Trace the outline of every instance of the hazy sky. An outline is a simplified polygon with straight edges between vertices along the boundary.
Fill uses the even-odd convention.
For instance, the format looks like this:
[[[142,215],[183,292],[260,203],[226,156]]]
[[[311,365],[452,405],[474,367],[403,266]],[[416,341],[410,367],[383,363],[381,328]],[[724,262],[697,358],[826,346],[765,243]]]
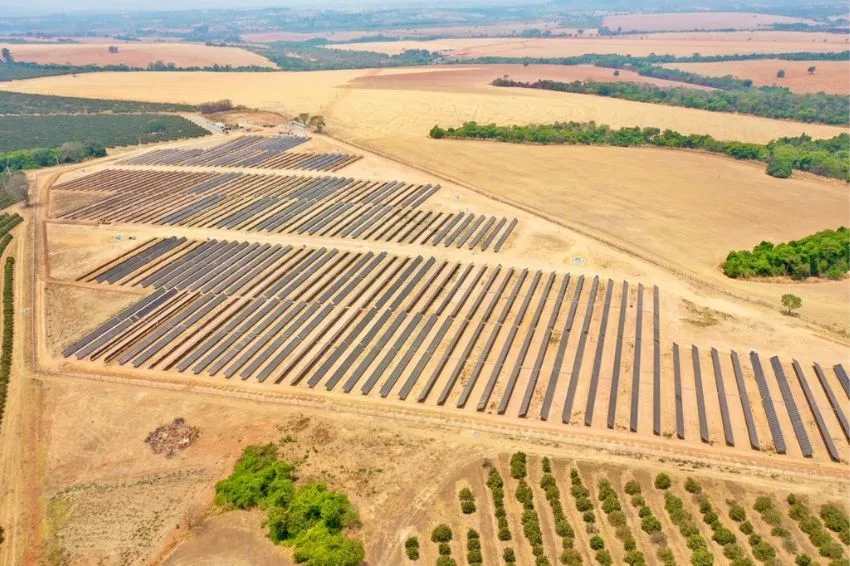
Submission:
[[[302,6],[321,7],[345,7],[366,6],[374,8],[419,5],[433,5],[434,3],[421,0],[245,0],[149,0],[136,0],[7,0],[6,7],[11,8],[11,12],[19,14],[31,12],[110,11],[128,11],[181,10],[211,8],[288,7]],[[443,5],[478,4],[483,3],[483,0],[450,1],[446,0],[439,3]],[[512,4],[542,3],[544,0],[511,0]],[[502,4],[509,3],[508,0],[504,0],[496,2]]]

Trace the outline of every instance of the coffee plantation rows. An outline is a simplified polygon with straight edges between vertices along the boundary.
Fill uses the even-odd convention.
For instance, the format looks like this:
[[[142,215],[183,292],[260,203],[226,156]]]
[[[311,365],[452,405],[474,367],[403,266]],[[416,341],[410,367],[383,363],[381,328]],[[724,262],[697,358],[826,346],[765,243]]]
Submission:
[[[0,116],[0,153],[33,148],[56,148],[67,142],[91,142],[107,147],[129,145],[203,136],[209,134],[206,130],[179,116],[155,114],[131,114],[126,115],[64,115],[42,116]]]
[[[636,566],[648,564],[706,566],[722,563],[732,566],[760,566],[797,565],[848,566],[847,546],[850,530],[847,509],[820,496],[774,493],[767,495],[730,482],[702,479],[695,475],[677,475],[536,458],[517,452],[507,459],[488,460],[462,480],[454,513],[432,517],[406,534],[402,563],[444,566],[492,564],[550,566],[561,564],[569,566],[626,564]]]

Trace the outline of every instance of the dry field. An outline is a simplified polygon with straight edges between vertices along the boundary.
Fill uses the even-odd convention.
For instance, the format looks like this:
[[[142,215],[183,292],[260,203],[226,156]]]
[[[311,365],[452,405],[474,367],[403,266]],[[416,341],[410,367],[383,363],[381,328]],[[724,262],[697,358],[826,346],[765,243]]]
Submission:
[[[768,14],[761,14],[741,12],[713,12],[709,13],[695,12],[691,13],[682,12],[680,13],[634,14],[611,15],[603,17],[603,25],[613,30],[620,28],[624,31],[641,31],[652,32],[702,30],[715,30],[736,29],[743,30],[763,28],[767,28],[774,24],[807,23],[812,24],[813,20]]]
[[[645,56],[651,53],[687,56],[697,53],[704,55],[716,55],[746,53],[772,53],[806,51],[826,52],[846,50],[850,42],[846,35],[822,33],[753,31],[749,32],[706,32],[650,34],[639,36],[523,39],[517,38],[501,39],[487,38],[447,39],[423,41],[370,42],[336,45],[335,48],[396,54],[408,49],[421,49],[444,52],[451,57],[468,58],[491,56],[514,57],[560,57],[575,56],[591,53],[615,53]]]
[[[350,82],[351,87],[360,88],[431,90],[456,90],[489,85],[495,78],[507,76],[514,80],[535,81],[543,79],[566,82],[581,81],[631,82],[656,85],[661,87],[682,86],[683,83],[642,76],[632,71],[620,70],[618,76],[613,76],[613,70],[589,65],[570,66],[550,65],[485,65],[430,67],[419,72],[409,72],[401,74],[387,74],[358,77]],[[707,87],[696,85],[686,85],[690,88],[712,90]]]
[[[680,63],[668,64],[664,66],[705,75],[716,76],[732,75],[742,79],[752,79],[755,86],[771,86],[775,85],[789,88],[793,92],[807,93],[814,92],[825,92],[835,94],[850,94],[850,64],[846,61],[794,61],[772,60],[754,60],[746,61],[707,63]],[[786,74],[784,78],[776,78],[778,70],[784,70]],[[813,74],[808,73],[808,67],[815,65],[817,71]]]
[[[243,49],[231,47],[216,47],[199,44],[179,43],[132,43],[110,42],[78,44],[4,44],[0,43],[0,47],[8,47],[17,61],[45,64],[90,65],[127,65],[137,67],[145,67],[150,63],[161,61],[174,64],[180,67],[209,67],[216,65],[275,67],[273,63],[261,56]],[[108,51],[110,44],[119,47],[119,52],[114,54]]]

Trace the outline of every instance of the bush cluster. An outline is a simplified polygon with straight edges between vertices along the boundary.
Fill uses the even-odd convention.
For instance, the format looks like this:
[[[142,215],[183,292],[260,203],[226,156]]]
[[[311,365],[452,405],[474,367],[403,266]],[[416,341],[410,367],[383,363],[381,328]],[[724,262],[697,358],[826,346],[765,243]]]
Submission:
[[[616,491],[610,481],[606,479],[601,479],[598,485],[598,492],[597,494],[603,510],[606,514],[611,525],[615,527],[615,532],[618,539],[623,543],[625,551],[624,562],[633,566],[645,566],[646,560],[642,552],[636,550],[636,541],[632,534],[630,529],[626,522],[626,517],[622,510]]]
[[[365,556],[363,545],[357,540],[347,537],[343,530],[358,523],[356,511],[345,494],[328,490],[322,482],[310,482],[296,487],[294,474],[295,466],[279,459],[275,444],[246,447],[231,476],[218,482],[215,487],[215,503],[222,507],[244,509],[258,506],[267,510],[267,518],[264,524],[269,530],[269,537],[276,543],[284,543],[293,547],[294,562],[314,565],[335,564],[341,566],[355,566],[360,564]]]
[[[470,528],[467,532],[467,562],[468,566],[482,566],[483,562],[483,556],[481,549],[480,534],[474,529]]]
[[[512,536],[509,527],[504,502],[504,485],[502,477],[495,468],[491,468],[488,475],[487,484],[491,491],[494,502],[495,514],[498,525],[498,536],[499,540],[504,541],[511,540]]]
[[[524,535],[531,545],[537,566],[549,566],[550,562],[546,556],[543,547],[543,537],[538,515],[535,509],[533,501],[533,491],[525,479],[526,471],[526,459],[524,453],[518,453],[511,457],[512,476],[516,477],[521,471],[522,476],[518,481],[518,486],[515,493],[515,498],[523,505],[523,512],[521,518]]]
[[[665,491],[665,509],[674,525],[678,527],[682,536],[686,539],[688,548],[692,551],[691,558],[691,562],[692,566],[711,566],[714,562],[714,558],[712,554],[708,549],[708,543],[702,536],[691,514],[685,510],[683,501],[671,492]],[[656,488],[658,485],[658,480],[656,477]]]
[[[817,548],[821,556],[830,560],[829,566],[847,566],[849,563],[843,547],[835,541],[817,517],[812,515],[808,507],[799,496],[792,494],[787,497],[787,501],[790,506],[789,515],[798,525],[801,531],[806,534],[813,545]]]
[[[405,548],[406,554],[409,559],[413,561],[418,560],[420,556],[420,547],[418,538],[415,536],[410,536],[405,542]]]
[[[729,277],[770,277],[785,276],[797,279],[804,279],[810,277],[826,277],[832,279],[842,279],[850,270],[850,228],[840,227],[836,230],[825,230],[795,241],[777,244],[765,241],[754,247],[752,251],[747,250],[733,251],[729,253],[723,265],[724,273]]]
[[[819,515],[828,529],[838,534],[840,540],[846,545],[850,545],[850,521],[847,514],[838,507],[831,504],[823,504]]]
[[[569,523],[563,510],[560,498],[560,491],[557,485],[557,481],[552,473],[551,462],[547,457],[542,459],[543,474],[540,484],[552,511],[556,532],[562,539],[562,553],[559,561],[566,566],[578,566],[582,564],[582,557],[574,548],[575,531]]]
[[[580,474],[576,468],[572,468],[570,473],[571,479],[571,493],[575,500],[577,510],[583,513],[583,519],[586,524],[586,531],[590,534],[596,534],[595,515],[592,509],[593,505],[590,499],[590,493],[583,483]],[[593,549],[596,550],[595,559],[601,566],[609,566],[614,563],[610,553],[605,547],[605,543],[601,536],[596,535],[592,539],[598,547]]]
[[[642,489],[639,483],[635,480],[630,480],[625,485],[624,490],[626,494],[631,496],[631,502],[632,506],[638,509],[638,513],[641,520],[641,528],[646,534],[650,535],[651,540],[657,547],[656,555],[661,563],[665,566],[675,566],[675,558],[670,548],[668,547],[666,537],[663,533],[662,523],[655,516],[652,510],[646,503],[642,495]]]
[[[3,324],[2,355],[0,355],[0,423],[2,423],[3,416],[7,399],[11,368],[14,332],[14,272],[15,258],[7,257],[5,265],[3,285]],[[4,238],[3,246],[7,245],[6,238],[12,238],[7,234]]]
[[[468,488],[462,488],[459,493],[459,499],[462,513],[466,514],[470,514],[476,512],[475,498],[473,492]]]
[[[708,497],[702,491],[701,485],[694,480],[690,479],[686,484],[686,489],[694,495],[704,522],[713,530],[712,539],[723,548],[723,553],[732,566],[753,566],[752,560],[746,556],[745,552],[737,543],[737,538],[733,531],[723,524],[718,513],[714,509]],[[763,543],[768,546],[772,552],[772,549],[768,543]]]
[[[503,559],[506,566],[515,566],[516,560],[515,551],[510,547],[506,547],[503,552]]]
[[[518,452],[511,455],[510,461],[511,477],[515,479],[527,478],[527,458],[526,453]]]

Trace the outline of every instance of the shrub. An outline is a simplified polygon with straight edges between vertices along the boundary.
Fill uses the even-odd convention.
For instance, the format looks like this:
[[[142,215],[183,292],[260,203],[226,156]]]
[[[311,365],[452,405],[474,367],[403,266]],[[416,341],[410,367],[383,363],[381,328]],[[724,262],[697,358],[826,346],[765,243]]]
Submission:
[[[583,560],[581,554],[577,551],[571,548],[566,548],[560,556],[560,561],[562,565],[569,566],[580,566],[583,564]]]
[[[584,522],[587,523],[595,523],[596,521],[595,515],[593,511],[586,511],[583,515],[582,517]]]
[[[741,523],[739,527],[739,530],[746,535],[751,535],[754,531],[752,524],[748,521],[744,521],[746,522]]]
[[[610,496],[603,500],[602,504],[602,508],[605,513],[609,514],[615,511],[620,511],[621,509],[619,502],[615,496]]]
[[[699,534],[693,534],[687,537],[687,544],[688,548],[694,551],[698,549],[707,547],[707,543],[703,537]]]
[[[637,507],[641,507],[645,505],[645,500],[643,496],[639,494],[632,496],[631,501],[632,506]]]
[[[699,483],[689,477],[684,484],[685,490],[693,494],[701,493],[702,489]]]
[[[639,508],[639,512],[638,513],[641,518],[644,518],[652,515],[652,511],[651,510],[648,506],[644,505]]]
[[[776,554],[775,549],[766,541],[762,540],[757,544],[752,547],[753,555],[756,559],[762,562],[765,562],[770,559],[775,558]]]
[[[741,506],[736,503],[732,503],[730,506],[729,517],[734,521],[739,523],[746,520],[746,510]]]
[[[456,561],[452,557],[443,555],[438,558],[436,562],[436,566],[457,566]]]
[[[712,554],[706,548],[701,548],[695,551],[694,551],[691,557],[691,562],[692,566],[713,566],[714,562],[714,558]]]
[[[664,473],[659,473],[656,477],[654,483],[656,489],[665,490],[669,489],[672,484],[670,477]]]
[[[507,541],[512,539],[511,534],[509,528],[506,526],[500,526],[498,534],[498,539],[501,541]]]
[[[611,525],[615,527],[625,526],[627,522],[626,514],[620,510],[611,512],[608,516],[608,520]]]
[[[838,533],[850,531],[850,520],[844,512],[836,506],[831,504],[826,504],[821,506],[820,516],[827,528],[832,531]]]
[[[475,564],[483,564],[483,555],[480,550],[476,549],[467,551],[467,563],[471,566]]]
[[[648,534],[652,535],[651,534],[659,532],[662,530],[662,526],[659,520],[654,517],[650,515],[644,518],[641,522],[641,529]]]
[[[777,526],[772,528],[771,533],[772,536],[783,538],[790,536],[790,532],[786,529],[782,527]]]
[[[527,458],[525,453],[521,452],[517,452],[512,455],[510,460],[511,476],[515,479],[521,479],[527,476],[526,462]]]
[[[474,502],[469,500],[461,501],[461,509],[463,514],[470,514],[476,512],[476,506]]]
[[[419,542],[417,537],[411,535],[405,542],[405,546],[407,557],[411,560],[418,560],[419,556]]]
[[[460,501],[471,500],[469,501],[474,501],[475,498],[471,490],[467,487],[461,489],[459,493],[459,497]]]
[[[546,474],[551,474],[552,471],[551,462],[548,457],[544,457],[542,460],[542,469],[545,475]]]
[[[760,513],[763,513],[769,509],[773,509],[773,502],[769,497],[765,496],[758,496],[754,504],[754,510]]]
[[[453,536],[452,530],[447,524],[441,524],[433,529],[431,536],[431,541],[436,543],[439,542],[448,542],[452,540]]]
[[[801,554],[796,557],[795,562],[796,566],[812,566],[814,563],[811,557],[806,554]]]
[[[512,547],[506,547],[503,552],[503,560],[507,563],[512,563],[516,561],[515,553]]]
[[[440,555],[447,556],[451,554],[451,548],[449,544],[447,543],[440,543],[438,547],[438,551]]]
[[[713,538],[719,545],[724,546],[736,542],[736,537],[734,533],[730,530],[723,526],[719,526],[714,532]]]
[[[630,550],[625,554],[624,558],[624,562],[632,566],[640,566],[645,565],[646,561],[644,556],[642,552],[635,550]]]
[[[769,161],[765,171],[767,175],[777,178],[787,178],[791,177],[793,170],[791,161],[786,159],[774,158]]]
[[[602,550],[605,546],[604,541],[601,536],[596,535],[596,536],[591,537],[590,541],[590,545],[593,550]]]
[[[591,501],[587,498],[583,498],[576,501],[576,509],[580,512],[586,512],[592,509],[593,505]]]
[[[602,566],[611,566],[613,563],[613,561],[609,551],[604,549],[598,551],[595,556],[596,561]]]
[[[634,480],[629,480],[625,485],[624,489],[625,493],[632,496],[639,495],[641,492],[641,488],[639,483]]]

